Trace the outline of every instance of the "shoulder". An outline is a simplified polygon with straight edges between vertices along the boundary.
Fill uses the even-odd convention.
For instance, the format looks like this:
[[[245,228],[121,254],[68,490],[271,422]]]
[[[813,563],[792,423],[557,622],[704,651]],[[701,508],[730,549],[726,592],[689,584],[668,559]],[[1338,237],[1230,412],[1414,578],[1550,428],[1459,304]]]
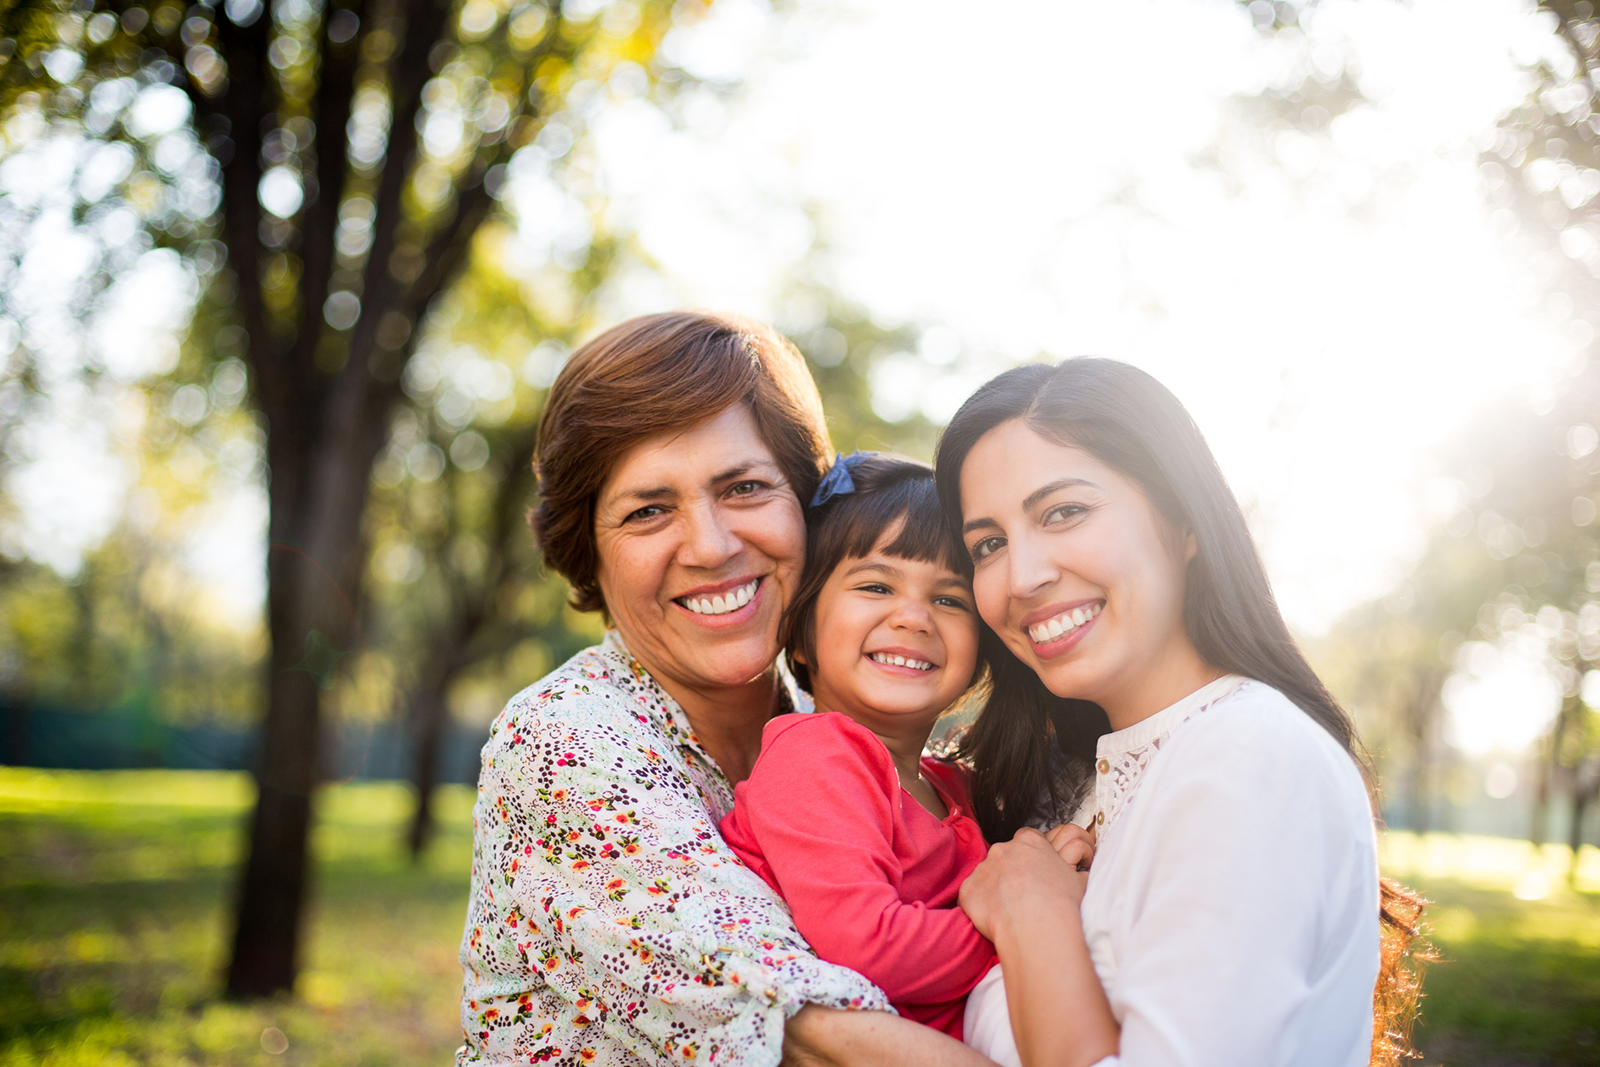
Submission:
[[[1319,724],[1274,687],[1249,680],[1174,730],[1151,769],[1152,785],[1161,780],[1169,788],[1180,785],[1209,792],[1237,792],[1258,803],[1277,794],[1301,802],[1319,797],[1370,817],[1365,786],[1356,759]]]
[[[592,731],[656,734],[662,732],[656,722],[662,714],[658,685],[641,671],[625,653],[619,655],[608,642],[582,650],[546,676],[513,696],[492,724],[486,751],[511,743],[516,736],[557,730],[570,734]]]
[[[759,786],[806,784],[825,780],[836,785],[847,780],[870,782],[885,788],[892,782],[898,789],[898,777],[888,751],[875,735],[843,714],[830,712],[783,714],[769,721],[764,729],[762,749],[749,779]]]
[[[778,716],[768,721],[763,732],[761,759],[780,756],[786,761],[801,759],[820,762],[836,759],[841,755],[852,754],[871,763],[881,762],[893,768],[887,751],[875,735],[844,714],[833,712],[797,713]]]

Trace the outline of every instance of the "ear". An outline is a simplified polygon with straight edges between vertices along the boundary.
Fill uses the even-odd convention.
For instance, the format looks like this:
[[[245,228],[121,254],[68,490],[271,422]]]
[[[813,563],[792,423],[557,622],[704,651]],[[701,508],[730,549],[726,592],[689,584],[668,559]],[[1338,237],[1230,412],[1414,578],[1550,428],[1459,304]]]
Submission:
[[[1192,531],[1185,532],[1184,542],[1186,562],[1191,562],[1196,558],[1198,551],[1197,539]]]

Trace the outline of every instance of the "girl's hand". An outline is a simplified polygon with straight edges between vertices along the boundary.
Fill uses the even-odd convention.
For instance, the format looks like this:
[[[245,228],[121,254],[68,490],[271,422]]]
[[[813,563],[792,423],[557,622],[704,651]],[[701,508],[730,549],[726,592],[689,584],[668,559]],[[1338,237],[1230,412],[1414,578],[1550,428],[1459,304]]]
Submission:
[[[1085,871],[1090,869],[1095,853],[1095,843],[1093,835],[1087,830],[1072,823],[1066,823],[1054,827],[1046,832],[1045,836],[1061,858],[1078,870]]]
[[[1045,835],[1025,827],[1010,841],[991,846],[987,857],[962,884],[957,901],[981,934],[998,943],[1001,928],[1020,930],[1043,917],[1059,917],[1064,908],[1075,915],[1084,893],[1087,876],[1061,855]],[[1081,842],[1071,842],[1074,853],[1080,850]]]

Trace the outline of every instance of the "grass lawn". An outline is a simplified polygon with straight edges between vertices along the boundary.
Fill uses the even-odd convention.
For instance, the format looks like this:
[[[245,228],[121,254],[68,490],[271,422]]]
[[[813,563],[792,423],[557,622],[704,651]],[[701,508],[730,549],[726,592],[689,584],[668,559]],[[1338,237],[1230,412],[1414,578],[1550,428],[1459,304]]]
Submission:
[[[227,944],[232,877],[252,788],[243,775],[205,772],[52,772],[0,767],[0,1064],[241,1064],[368,1065],[449,1063],[459,1038],[456,1008],[461,980],[456,955],[464,915],[470,857],[470,789],[448,788],[441,804],[441,832],[424,866],[412,868],[397,846],[410,798],[404,786],[366,782],[328,789],[319,797],[314,898],[297,999],[246,1006],[219,1001],[217,994]]]
[[[1440,960],[1429,968],[1416,1043],[1424,1054],[1423,1063],[1468,1067],[1517,1067],[1549,1064],[1600,1065],[1600,850],[1584,847],[1576,887],[1566,885],[1571,852],[1563,846],[1536,850],[1525,842],[1441,835],[1389,834],[1384,844],[1384,869],[1435,901],[1426,913]]]
[[[470,847],[470,789],[452,787],[443,796],[441,833],[424,866],[411,868],[397,847],[409,800],[404,786],[362,782],[326,790],[320,798],[315,895],[298,998],[244,1007],[216,997],[228,933],[228,898],[251,786],[243,775],[192,772],[52,772],[0,767],[0,1067],[27,1064],[286,1064],[321,1065],[447,1064],[458,1041],[456,1006],[460,978],[455,956],[464,910]],[[1385,869],[1428,894],[1441,962],[1430,969],[1419,1041],[1427,1063],[1459,1067],[1600,1063],[1600,851],[1586,849],[1576,891],[1565,886],[1566,851],[1497,840],[1393,834],[1385,840]]]

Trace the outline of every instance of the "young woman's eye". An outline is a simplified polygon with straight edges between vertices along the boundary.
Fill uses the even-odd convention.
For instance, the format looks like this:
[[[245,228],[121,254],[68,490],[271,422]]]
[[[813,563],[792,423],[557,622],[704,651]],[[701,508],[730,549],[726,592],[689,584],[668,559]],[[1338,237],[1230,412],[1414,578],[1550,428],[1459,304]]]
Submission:
[[[969,550],[970,556],[974,562],[980,561],[995,552],[1006,544],[1005,538],[997,535],[983,538],[973,544]]]
[[[1088,508],[1080,504],[1070,503],[1056,506],[1047,511],[1044,517],[1045,524],[1053,524],[1078,518],[1087,513]]]

